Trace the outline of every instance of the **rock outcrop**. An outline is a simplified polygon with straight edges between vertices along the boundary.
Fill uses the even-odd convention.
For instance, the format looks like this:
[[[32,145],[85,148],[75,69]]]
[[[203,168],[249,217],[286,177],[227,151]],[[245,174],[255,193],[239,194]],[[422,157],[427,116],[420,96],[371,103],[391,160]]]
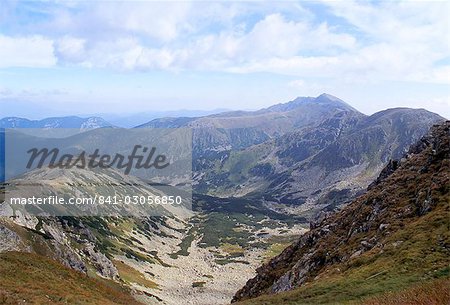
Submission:
[[[257,276],[250,280],[234,297],[233,302],[256,297],[265,294],[273,294],[284,291],[288,291],[319,279],[324,272],[339,264],[345,264],[368,251],[382,253],[386,245],[386,239],[394,233],[399,232],[406,226],[438,209],[448,212],[450,185],[450,158],[449,154],[450,122],[448,121],[442,124],[433,126],[429,133],[414,145],[401,161],[390,162],[368,191],[339,212],[326,216],[313,226],[311,230],[277,256],[257,270]],[[439,250],[450,254],[450,242],[441,236],[438,243]],[[398,240],[396,247],[404,241]],[[431,251],[437,251],[434,245]]]

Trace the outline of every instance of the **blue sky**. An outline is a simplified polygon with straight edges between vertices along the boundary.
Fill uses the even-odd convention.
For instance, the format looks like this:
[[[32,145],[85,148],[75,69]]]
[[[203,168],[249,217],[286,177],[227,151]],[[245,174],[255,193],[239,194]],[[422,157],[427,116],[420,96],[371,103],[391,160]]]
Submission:
[[[368,114],[387,108],[403,106],[429,109],[450,119],[450,78],[449,3],[444,1],[423,2],[415,1],[356,2],[350,1],[247,1],[243,2],[169,1],[143,1],[3,1],[0,10],[0,116],[10,115],[35,117],[75,114],[112,113],[130,113],[184,109],[255,109],[291,100],[298,96],[316,96],[324,92],[340,97],[359,110]]]

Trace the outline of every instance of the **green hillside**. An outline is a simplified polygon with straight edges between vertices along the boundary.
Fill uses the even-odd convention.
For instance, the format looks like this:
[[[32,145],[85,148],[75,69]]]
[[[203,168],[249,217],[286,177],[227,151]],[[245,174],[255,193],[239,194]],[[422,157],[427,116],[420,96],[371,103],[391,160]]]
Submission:
[[[93,279],[82,273],[75,271],[64,266],[55,261],[39,255],[31,253],[17,252],[0,253],[0,304],[75,304],[80,305],[84,304],[109,305],[117,304],[136,305],[141,304],[134,299],[131,295],[129,289],[111,281],[102,279]]]

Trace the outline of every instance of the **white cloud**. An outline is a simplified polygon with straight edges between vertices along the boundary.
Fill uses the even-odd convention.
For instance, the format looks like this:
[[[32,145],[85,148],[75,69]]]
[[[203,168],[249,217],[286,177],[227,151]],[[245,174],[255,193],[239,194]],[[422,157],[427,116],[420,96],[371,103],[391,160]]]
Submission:
[[[326,23],[322,23],[316,27],[306,22],[300,22],[288,21],[280,14],[272,14],[267,16],[256,24],[249,33],[240,38],[241,47],[241,52],[249,58],[253,60],[261,57],[265,58],[270,57],[280,57],[284,58],[294,56],[305,50],[309,51],[313,50],[316,52],[327,51],[331,48],[337,48],[350,49],[354,47],[355,40],[351,35],[332,33]]]
[[[56,55],[60,61],[65,61],[79,63],[83,62],[86,56],[86,49],[85,51],[86,40],[78,38],[70,37],[71,36],[66,36],[56,41],[55,46],[55,51]]]
[[[124,31],[130,33],[143,34],[147,37],[155,39],[162,42],[172,41],[178,37],[182,31],[189,30],[190,26],[187,20],[191,4],[188,2],[156,2],[148,3],[147,2],[118,2],[105,5],[104,2],[96,6],[93,17],[97,19],[95,23],[99,23],[106,29],[112,29],[116,31]],[[89,20],[90,24],[93,21]]]
[[[46,38],[38,35],[19,37],[12,37],[0,35],[0,67],[49,67],[56,64],[56,58],[53,53],[53,44],[52,40]]]
[[[333,24],[324,19],[323,11],[308,11],[298,3],[268,4],[255,3],[155,2],[138,1],[126,2],[104,2],[96,3],[81,1],[69,6],[59,6],[46,12],[51,16],[47,22],[36,25],[37,36],[13,37],[0,36],[2,61],[0,66],[50,66],[55,64],[55,55],[59,64],[73,64],[92,67],[104,67],[122,70],[149,70],[156,69],[179,70],[224,71],[234,73],[269,72],[306,77],[338,78],[352,82],[390,80],[449,83],[449,67],[437,63],[450,56],[448,17],[449,4],[445,2],[422,3],[414,2],[382,2],[378,3],[343,1],[324,1],[324,5],[332,14],[346,21]]]
[[[335,15],[343,18],[360,32],[366,41],[365,45],[349,54],[356,59],[349,62],[349,67],[369,74],[373,78],[432,82],[441,83],[449,83],[449,78],[444,75],[448,68],[435,63],[450,56],[449,21],[450,3],[445,1],[405,1],[401,2],[385,1],[374,4],[352,1],[323,1]]]
[[[118,36],[113,39],[104,39],[76,38],[66,36],[56,41],[56,54],[61,62],[78,63],[90,66],[109,67],[115,67],[119,69],[169,69],[178,70],[189,69],[200,70],[239,71],[239,66],[244,67],[257,61],[263,62],[268,59],[280,58],[285,59],[295,58],[298,53],[305,50],[321,50],[325,53],[328,48],[352,48],[355,43],[354,38],[347,34],[336,34],[324,23],[314,27],[305,22],[297,22],[289,21],[279,14],[270,14],[255,24],[247,33],[239,25],[216,34],[212,33],[201,35],[193,36],[183,44],[166,43],[158,47],[152,47],[146,46],[144,39],[134,35]]]
[[[144,47],[136,38],[120,38],[113,41],[101,41],[88,43],[82,39],[67,36],[56,41],[56,53],[61,63],[78,64],[88,67],[97,67],[127,70],[154,69],[169,69],[175,57],[170,50]]]

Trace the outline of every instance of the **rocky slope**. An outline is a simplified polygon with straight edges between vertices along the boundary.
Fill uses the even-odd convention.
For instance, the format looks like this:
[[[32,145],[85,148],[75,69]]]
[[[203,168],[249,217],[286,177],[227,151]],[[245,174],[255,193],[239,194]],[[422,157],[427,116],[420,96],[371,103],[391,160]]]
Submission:
[[[252,112],[231,112],[199,118],[160,119],[151,122],[148,127],[194,127],[194,177],[197,183],[196,190],[205,194],[194,194],[193,203],[194,212],[169,211],[162,217],[35,217],[22,214],[0,219],[0,252],[21,251],[26,261],[29,252],[56,260],[69,267],[96,279],[105,280],[128,287],[137,299],[148,304],[224,304],[230,301],[235,291],[244,285],[246,280],[255,275],[254,271],[262,262],[279,253],[297,236],[305,231],[307,220],[315,210],[307,205],[313,204],[318,208],[339,206],[368,184],[390,157],[400,155],[413,139],[419,138],[430,125],[443,118],[423,110],[399,109],[390,110],[368,117],[358,112],[340,100],[328,95],[322,95],[316,98],[299,98],[291,102]],[[115,185],[124,178],[119,174],[74,172],[70,175],[58,170],[32,172],[33,179],[60,189],[69,183],[100,180],[100,185]],[[94,143],[88,131],[74,137],[87,148]],[[145,195],[153,190],[145,185],[132,192]],[[390,168],[382,172],[385,177],[398,167],[398,163],[390,163]],[[121,143],[105,143],[120,152]]]
[[[151,291],[159,286],[153,281],[155,275],[145,275],[141,270],[150,265],[170,266],[160,258],[160,248],[165,247],[165,253],[175,249],[183,235],[187,220],[193,212],[183,206],[162,205],[143,209],[139,206],[113,205],[104,209],[97,206],[78,207],[74,210],[66,207],[65,215],[76,215],[80,212],[83,217],[60,216],[56,217],[35,216],[44,213],[61,212],[63,207],[28,206],[20,207],[0,203],[0,253],[4,252],[17,251],[21,253],[30,253],[52,259],[91,278],[108,281],[108,285],[123,286],[128,293],[132,293],[145,301],[153,301],[158,299]],[[31,191],[34,196],[40,194],[44,197],[50,194],[63,194],[67,197],[89,198],[97,194],[114,194],[121,197],[127,196],[146,196],[154,194],[162,194],[160,190],[148,185],[137,177],[127,176],[115,170],[109,169],[100,171],[81,169],[64,170],[57,168],[44,168],[31,171],[15,179],[8,181],[8,195],[15,197],[15,192],[24,197],[32,196],[26,192]],[[44,287],[36,286],[36,291],[45,291]],[[27,254],[23,257],[18,253],[19,260],[26,260]],[[5,294],[14,295],[14,291],[8,289]],[[35,183],[31,187],[29,181]],[[169,243],[172,247],[164,246]]]
[[[406,109],[391,109],[365,117],[348,110],[338,111],[331,116],[325,117],[314,125],[301,128],[264,142],[241,150],[231,150],[223,152],[220,159],[199,158],[195,170],[200,173],[197,178],[196,190],[217,196],[225,196],[230,193],[240,196],[258,195],[276,207],[282,204],[301,206],[298,210],[311,209],[310,214],[327,206],[339,206],[348,201],[365,188],[376,178],[383,167],[391,158],[398,158],[405,153],[408,147],[424,135],[432,124],[444,120],[439,116],[424,110]]]
[[[46,217],[29,215],[48,211],[42,207],[13,208],[0,203],[0,253],[16,252],[17,264],[26,264],[27,260],[35,258],[38,263],[45,257],[88,276],[129,292],[138,300],[148,304],[228,304],[235,291],[254,275],[254,271],[263,259],[277,253],[280,244],[286,245],[292,237],[305,231],[304,224],[291,224],[302,219],[279,214],[251,200],[222,199],[195,195],[194,213],[182,207],[174,208],[164,206],[165,211],[160,211],[163,216],[145,216],[139,208],[125,214],[141,217],[110,216],[96,217]],[[77,169],[68,170],[43,168],[31,171],[21,177],[7,182],[23,196],[30,186],[21,191],[20,184],[33,181],[44,194],[73,194],[71,186],[76,185],[76,196],[88,197],[95,193],[106,194],[146,196],[155,192],[154,187],[146,185],[136,177],[126,176],[114,170],[101,171]],[[4,280],[6,284],[2,292],[9,301],[22,297],[29,302],[34,299],[24,291],[16,293],[10,284],[14,281],[12,273],[5,273]],[[49,294],[45,285],[34,284],[35,294],[47,294],[52,297],[63,295],[61,303],[69,298],[70,292],[60,291]],[[64,267],[54,262],[52,266],[58,272],[66,272]],[[3,263],[9,264],[7,256],[0,256],[0,269]],[[101,209],[108,215],[115,214],[117,207],[113,211]],[[133,185],[125,188],[120,184]]]
[[[449,215],[450,209],[450,158],[449,153],[450,121],[432,127],[429,134],[416,143],[400,161],[389,163],[379,178],[370,186],[368,191],[339,212],[331,214],[311,224],[311,230],[277,256],[257,270],[257,276],[249,281],[234,297],[234,302],[250,299],[242,304],[310,304],[353,301],[385,291],[405,288],[413,284],[441,277],[448,277],[449,272],[448,268],[450,251]]]
[[[256,111],[236,111],[195,118],[167,118],[154,120],[139,127],[188,127],[193,129],[193,152],[194,188],[196,192],[226,198],[230,193],[238,197],[249,196],[262,198],[275,209],[292,210],[312,215],[324,208],[332,209],[350,201],[376,177],[389,159],[399,157],[435,123],[443,121],[442,117],[422,109],[397,108],[383,111],[367,116],[359,112],[341,100],[328,94],[323,94],[317,97],[300,97],[290,102],[279,104]]]

